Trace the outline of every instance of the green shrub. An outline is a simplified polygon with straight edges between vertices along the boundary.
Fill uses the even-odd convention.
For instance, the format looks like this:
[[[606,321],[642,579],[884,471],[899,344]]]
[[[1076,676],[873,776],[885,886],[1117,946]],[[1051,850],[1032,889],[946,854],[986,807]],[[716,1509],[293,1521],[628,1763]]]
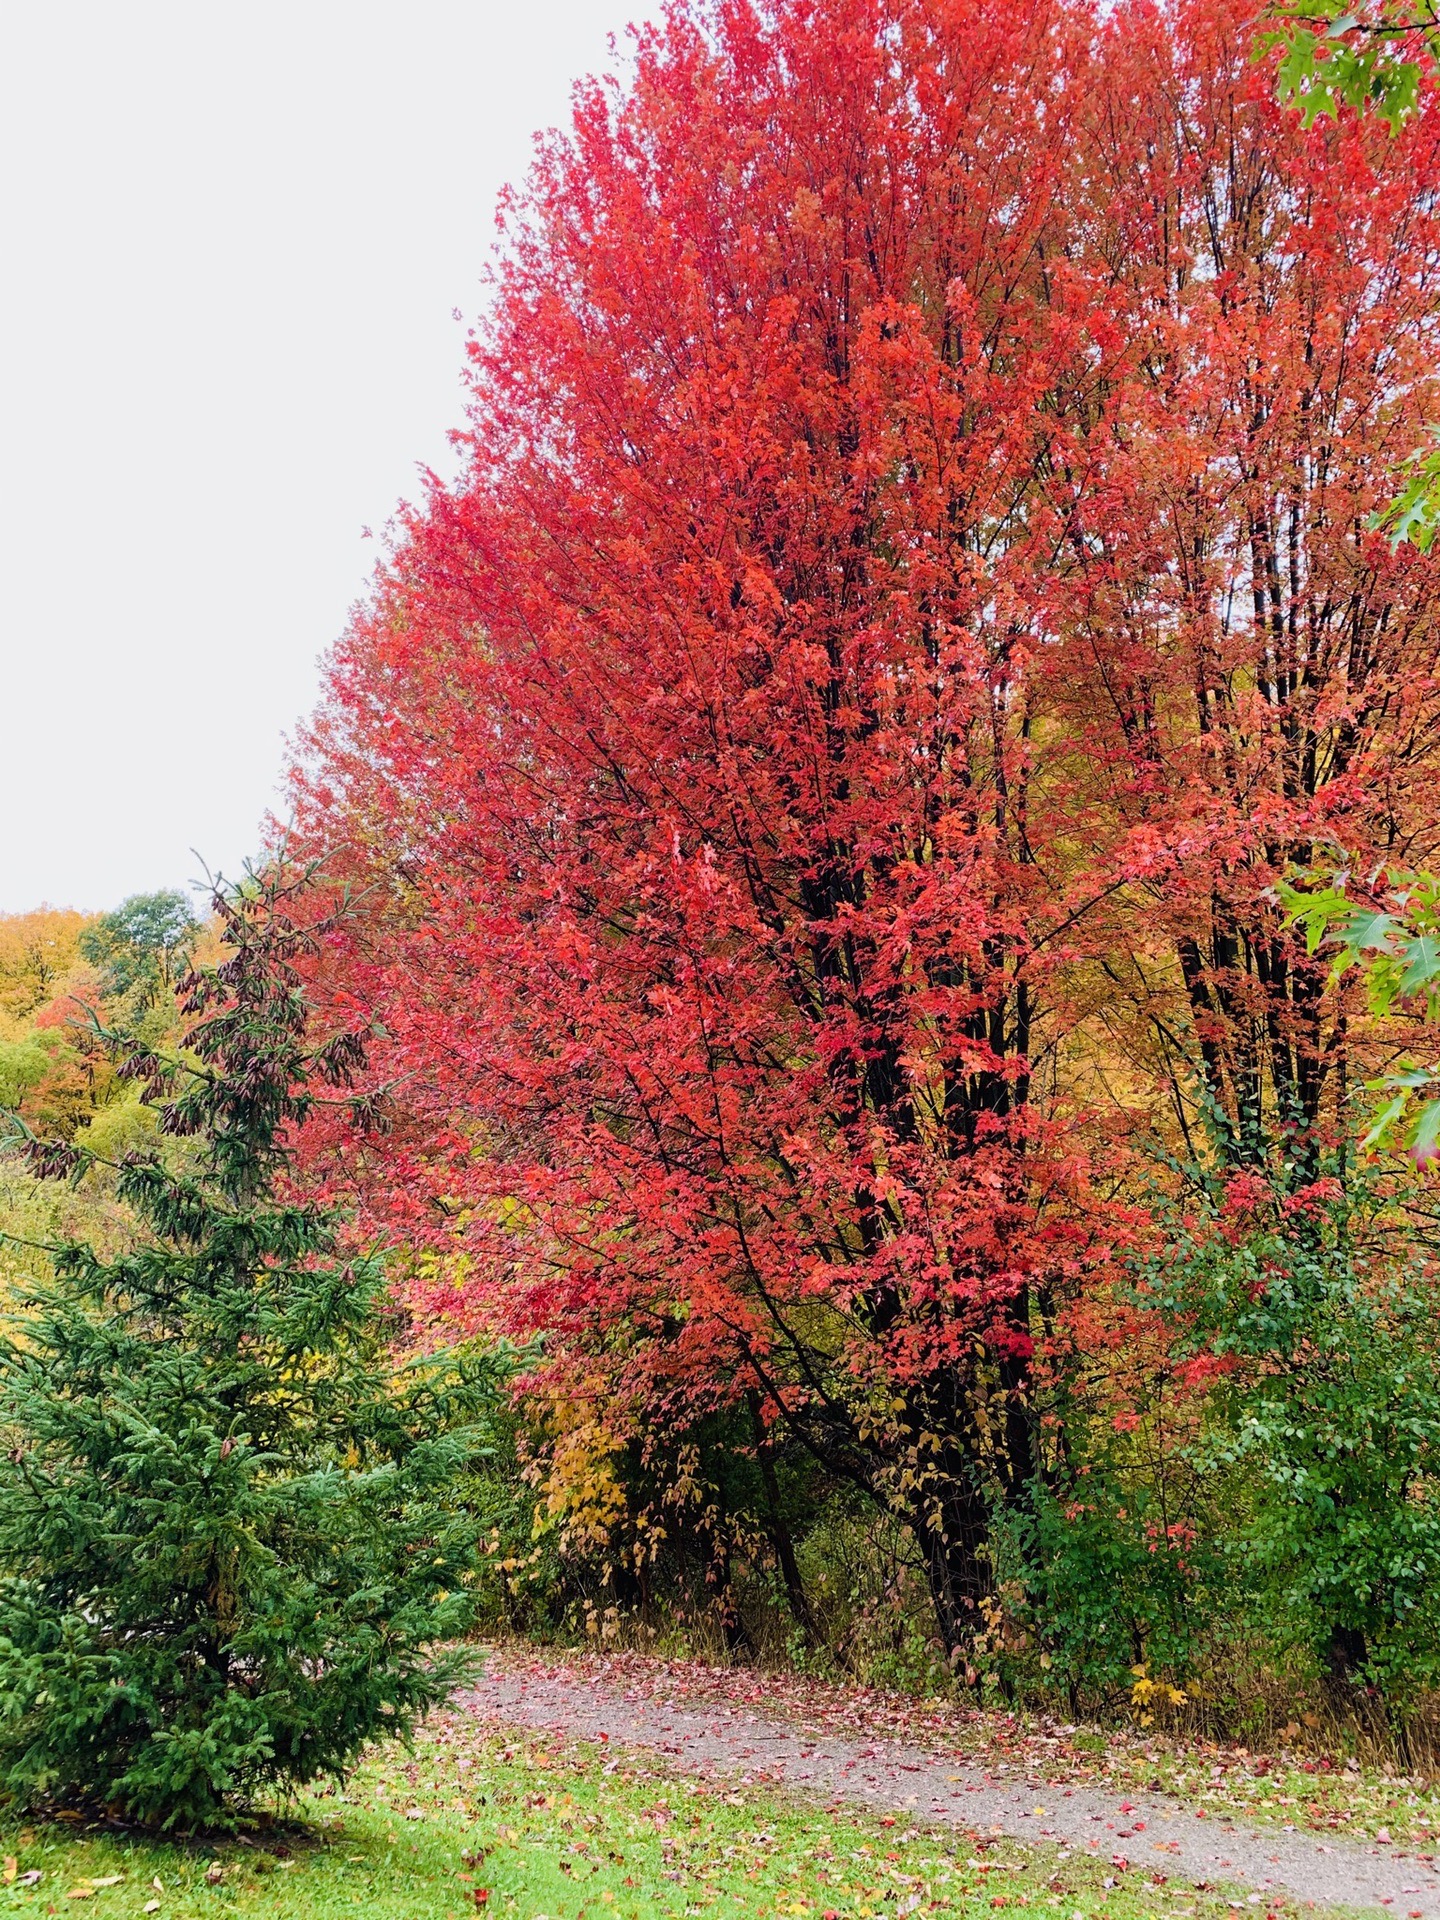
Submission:
[[[1210,1526],[1168,1505],[1157,1476],[1134,1472],[1103,1441],[1089,1452],[1076,1448],[1083,1467],[1052,1485],[1036,1484],[1027,1503],[1008,1510],[997,1524],[997,1560],[1014,1579],[1001,1582],[1001,1593],[1013,1592],[1009,1611],[1026,1634],[1028,1659],[1012,1663],[1018,1671],[1071,1694],[1108,1699],[1133,1692],[1134,1669],[1143,1664],[1154,1678],[1183,1684],[1201,1663],[1225,1581],[1221,1545]]]
[[[1406,1225],[1362,1186],[1314,1185],[1294,1196],[1249,1175],[1163,1221],[1161,1248],[1133,1277],[1138,1341],[1151,1360],[1116,1384],[1105,1366],[1068,1378],[1044,1472],[997,1521],[994,1545],[998,1617],[988,1634],[988,1665],[1010,1686],[1065,1689],[1071,1701],[1158,1711],[1184,1692],[1229,1723],[1265,1673],[1364,1717],[1377,1708],[1402,1725],[1419,1695],[1440,1684],[1440,1328],[1434,1276]]]
[[[1208,1470],[1247,1488],[1245,1508],[1232,1516],[1224,1549],[1276,1650],[1301,1643],[1333,1687],[1368,1686],[1397,1709],[1440,1681],[1440,1328],[1434,1277],[1397,1222],[1362,1189],[1311,1209],[1259,1208],[1242,1227],[1179,1238],[1169,1259],[1151,1275],[1157,1303],[1178,1327],[1182,1347],[1220,1362],[1204,1444]]]

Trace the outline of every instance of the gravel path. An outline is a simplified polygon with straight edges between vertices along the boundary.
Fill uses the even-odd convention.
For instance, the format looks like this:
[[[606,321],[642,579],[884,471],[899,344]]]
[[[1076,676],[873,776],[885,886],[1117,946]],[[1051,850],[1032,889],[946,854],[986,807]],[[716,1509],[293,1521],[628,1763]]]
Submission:
[[[774,1785],[938,1824],[1056,1843],[1130,1868],[1247,1891],[1249,1904],[1263,1907],[1263,1889],[1274,1889],[1317,1906],[1342,1906],[1440,1920],[1440,1874],[1430,1862],[1391,1846],[1330,1845],[1306,1833],[1254,1827],[1198,1811],[1182,1800],[1145,1792],[1123,1800],[1092,1788],[1005,1781],[950,1756],[897,1740],[849,1741],[744,1707],[668,1700],[661,1694],[534,1661],[521,1665],[500,1661],[460,1703],[484,1721],[647,1751],[677,1771],[733,1777],[741,1784]]]

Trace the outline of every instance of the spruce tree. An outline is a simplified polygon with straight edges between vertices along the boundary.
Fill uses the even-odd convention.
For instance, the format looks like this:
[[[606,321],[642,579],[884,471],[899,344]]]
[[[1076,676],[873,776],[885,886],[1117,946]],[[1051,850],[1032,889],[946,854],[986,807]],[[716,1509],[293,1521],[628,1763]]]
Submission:
[[[288,1147],[319,1099],[351,1102],[364,1042],[349,1032],[312,1045],[301,967],[326,929],[303,923],[304,877],[256,876],[215,898],[229,957],[180,981],[187,1045],[174,1059],[132,1049],[121,1065],[161,1108],[161,1133],[196,1137],[184,1150],[128,1157],[113,1174],[141,1229],[122,1256],[106,1260],[78,1242],[53,1248],[53,1273],[0,1340],[0,1786],[23,1805],[79,1804],[178,1831],[223,1823],[256,1794],[340,1772],[375,1735],[406,1732],[469,1671],[469,1655],[446,1645],[467,1627],[476,1527],[452,1497],[479,1452],[500,1363],[441,1354],[401,1364],[393,1360],[383,1256],[343,1252],[337,1214],[287,1191]],[[91,1158],[67,1145],[22,1142],[42,1174],[84,1177]]]

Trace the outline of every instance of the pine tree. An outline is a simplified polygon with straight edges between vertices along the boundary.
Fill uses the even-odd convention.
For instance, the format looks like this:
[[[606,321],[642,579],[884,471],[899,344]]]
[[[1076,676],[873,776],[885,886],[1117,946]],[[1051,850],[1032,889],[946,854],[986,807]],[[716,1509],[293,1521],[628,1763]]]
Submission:
[[[373,1736],[405,1732],[469,1672],[471,1655],[444,1645],[467,1628],[476,1527],[452,1497],[481,1443],[502,1361],[445,1355],[395,1363],[382,1254],[346,1255],[334,1211],[283,1191],[289,1144],[320,1098],[346,1099],[365,1046],[350,1032],[311,1046],[301,964],[327,929],[301,923],[304,877],[256,876],[215,898],[229,957],[216,968],[187,973],[178,990],[189,1025],[185,1053],[171,1059],[132,1049],[121,1065],[161,1107],[161,1133],[197,1137],[183,1153],[129,1158],[114,1170],[119,1193],[143,1227],[132,1249],[109,1260],[79,1242],[53,1248],[53,1272],[0,1345],[0,1786],[22,1803],[97,1806],[143,1823],[186,1831],[227,1820],[256,1793],[338,1773]],[[84,1175],[92,1158],[70,1146],[24,1141],[32,1165],[52,1177]]]

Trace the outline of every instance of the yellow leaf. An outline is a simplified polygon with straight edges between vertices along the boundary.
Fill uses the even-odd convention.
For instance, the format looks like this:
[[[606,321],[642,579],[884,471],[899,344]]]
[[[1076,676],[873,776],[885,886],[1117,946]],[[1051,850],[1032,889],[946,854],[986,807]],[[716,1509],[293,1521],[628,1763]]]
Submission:
[[[3,1873],[3,1880],[5,1884],[12,1884],[18,1875],[18,1859],[14,1856],[6,1856],[4,1860]]]

